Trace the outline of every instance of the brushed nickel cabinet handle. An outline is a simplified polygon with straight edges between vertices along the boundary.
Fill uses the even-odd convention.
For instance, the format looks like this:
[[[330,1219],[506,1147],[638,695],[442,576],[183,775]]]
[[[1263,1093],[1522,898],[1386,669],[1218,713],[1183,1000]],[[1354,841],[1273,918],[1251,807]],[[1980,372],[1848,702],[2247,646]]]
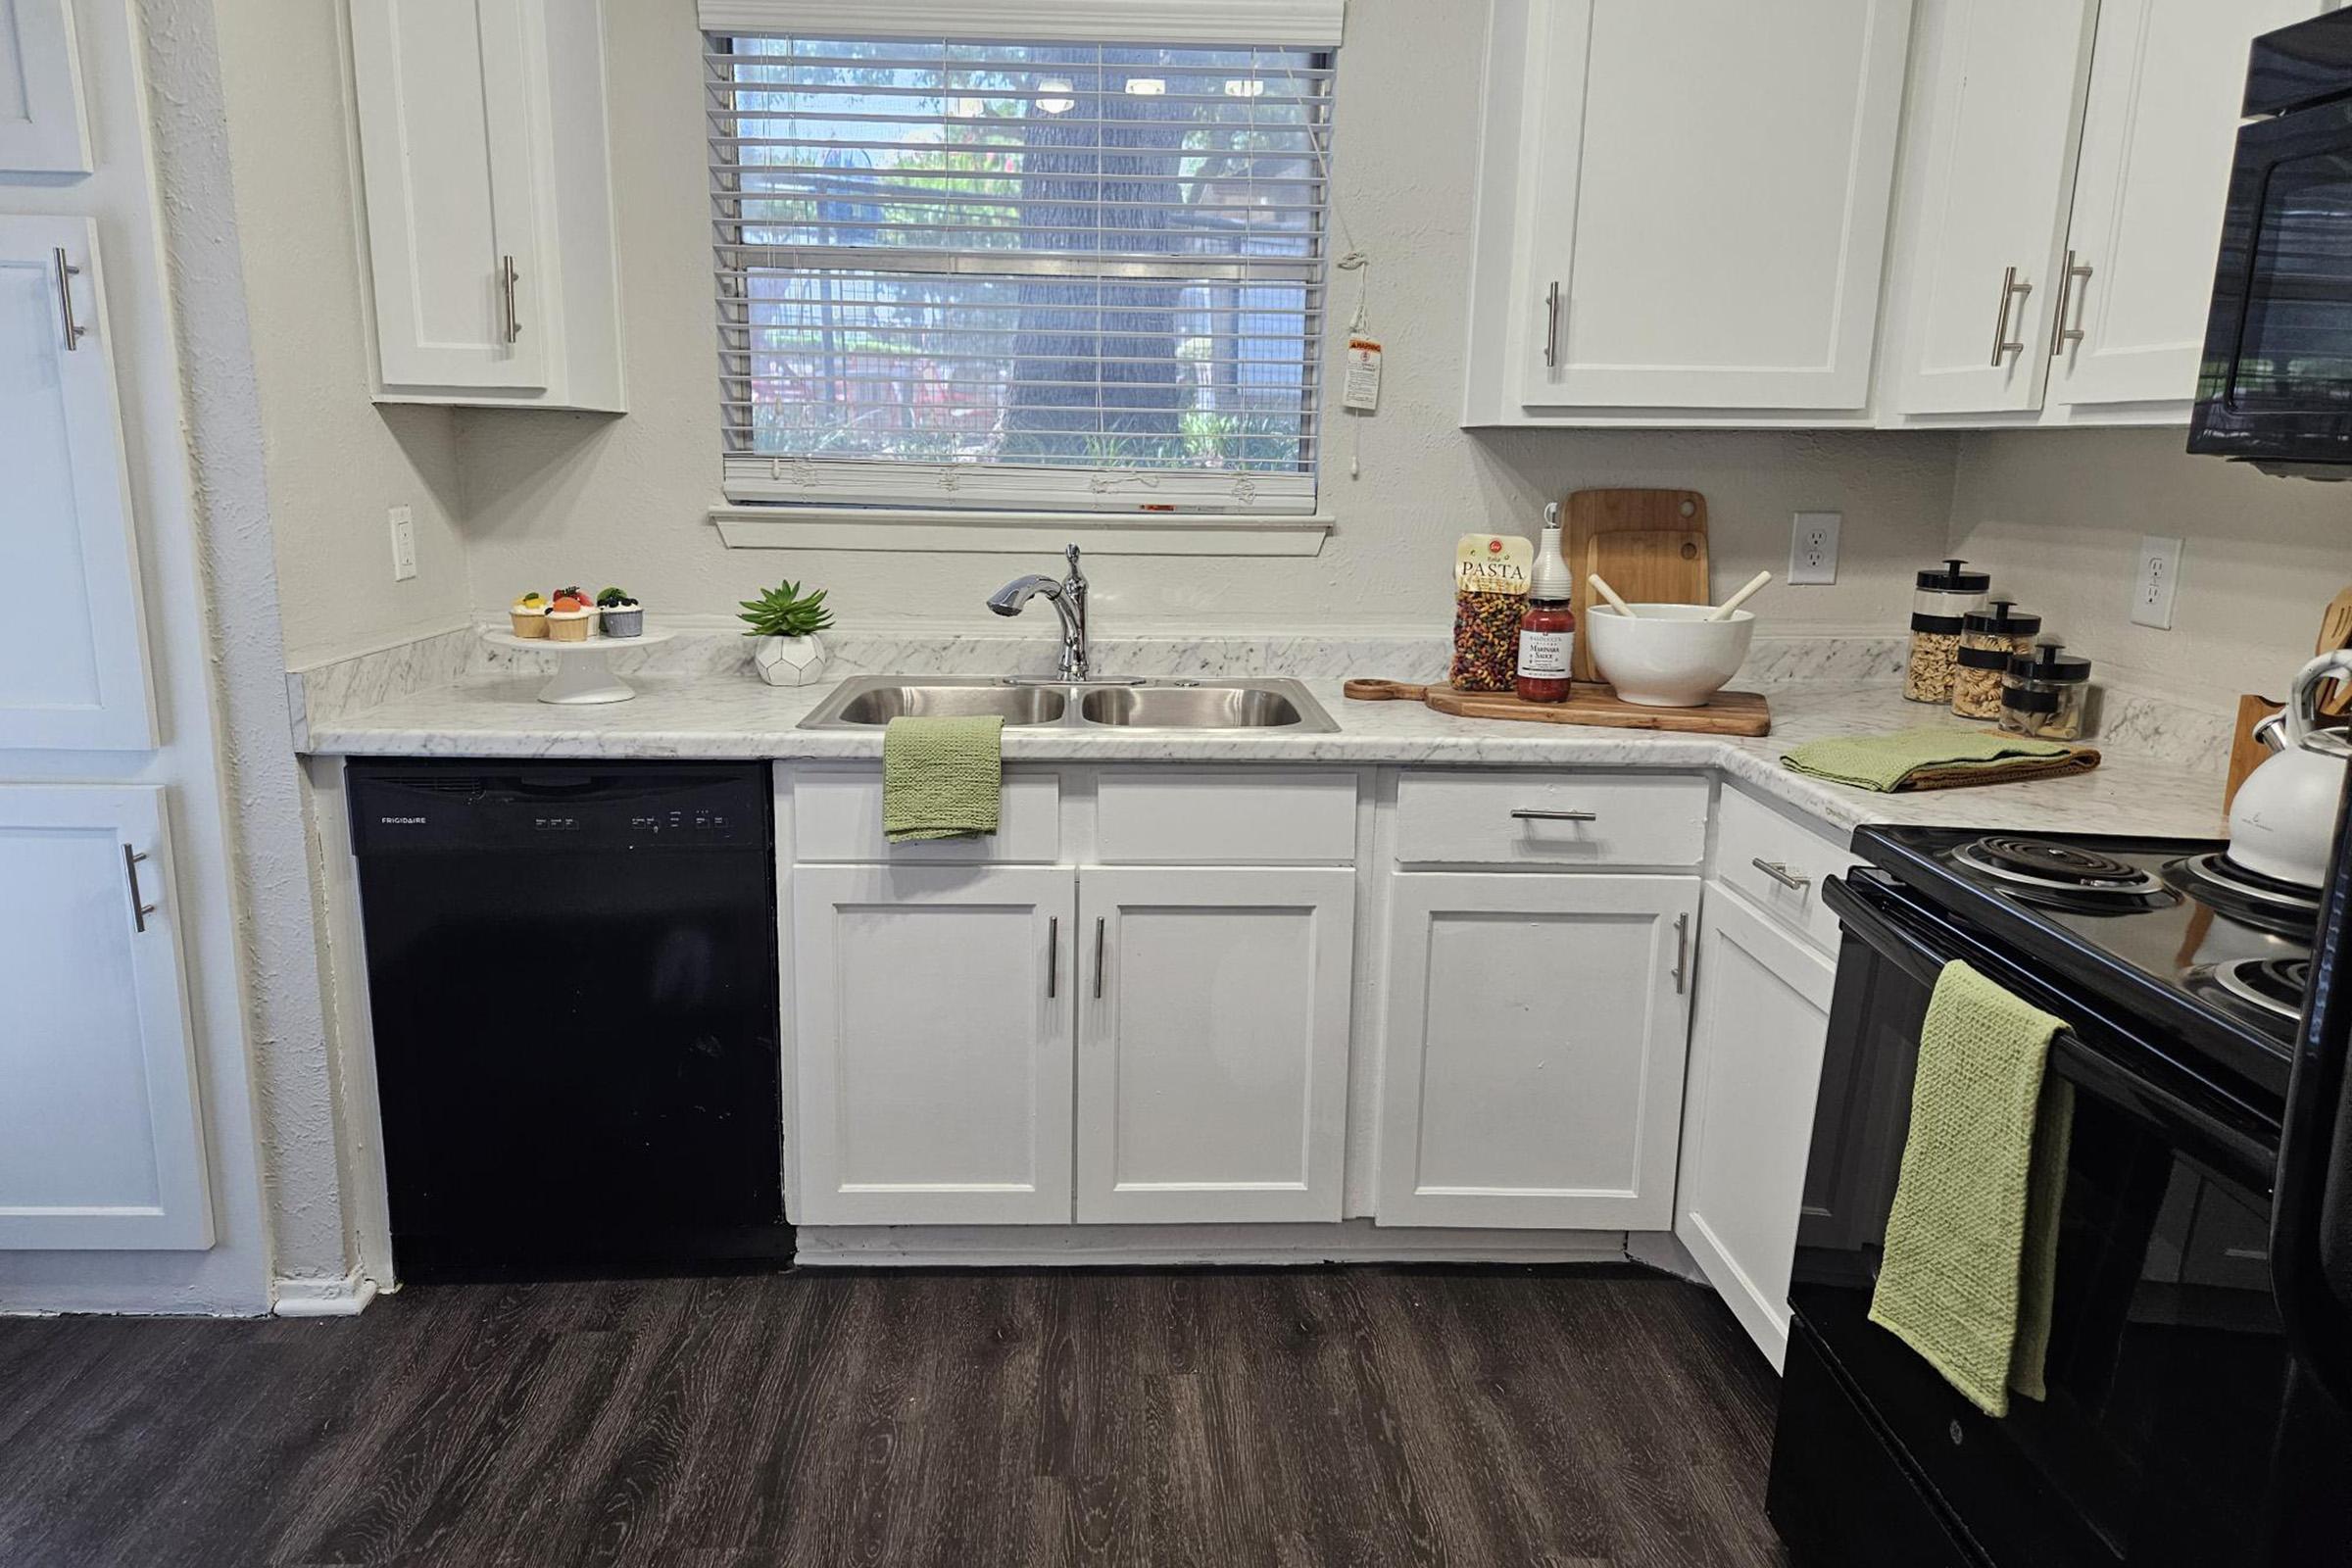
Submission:
[[[69,262],[67,249],[54,246],[53,255],[57,280],[58,299],[63,327],[64,347],[67,351],[76,351],[79,339],[89,330],[77,323],[69,280],[82,270]]]
[[[1687,986],[1688,966],[1689,914],[1684,913],[1676,915],[1676,959],[1672,972],[1676,994],[1684,994]]]
[[[147,859],[147,856],[125,844],[122,846],[131,906],[134,914],[134,932],[143,933],[147,930],[146,917],[157,912],[157,906],[143,903],[137,866]]]
[[[1595,821],[1598,813],[1589,810],[1565,809],[1560,810],[1523,808],[1512,810],[1509,814],[1513,819],[1531,821]]]
[[[2005,357],[2011,354],[2022,354],[2027,346],[2022,340],[2012,340],[2009,335],[2011,318],[2014,302],[2018,299],[2031,294],[2034,285],[2017,281],[2017,269],[2012,265],[2006,269],[2001,286],[1990,362],[1992,368],[2000,368]]]
[[[1053,999],[1057,996],[1058,961],[1058,917],[1051,917],[1050,922],[1049,949],[1048,998]]]
[[[1093,997],[1100,1000],[1103,994],[1104,951],[1106,946],[1105,933],[1106,921],[1104,917],[1098,917],[1096,956],[1093,980]]]
[[[1556,368],[1558,362],[1558,332],[1562,287],[1556,279],[1549,284],[1546,299],[1546,327],[1544,343],[1544,363],[1547,368]]]
[[[1810,887],[1811,877],[1790,872],[1785,862],[1769,861],[1759,857],[1751,859],[1751,865],[1787,889],[1800,892]]]
[[[2077,264],[2077,252],[2069,249],[2054,314],[2055,325],[2051,352],[2054,357],[2064,356],[2069,344],[2083,341],[2086,331],[2078,323],[2085,309],[2086,290],[2078,291],[2077,283],[2086,284],[2094,271],[2089,266]],[[2078,325],[2070,326],[2068,313],[2070,301],[2075,305]]]
[[[502,257],[501,277],[505,318],[505,341],[510,347],[518,341],[521,331],[517,306],[517,287],[518,271],[513,255],[506,255]]]

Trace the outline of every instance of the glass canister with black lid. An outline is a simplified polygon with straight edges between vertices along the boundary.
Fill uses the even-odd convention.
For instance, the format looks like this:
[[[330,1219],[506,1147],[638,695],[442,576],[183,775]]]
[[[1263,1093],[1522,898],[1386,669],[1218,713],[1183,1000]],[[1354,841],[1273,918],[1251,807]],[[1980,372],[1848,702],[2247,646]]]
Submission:
[[[2040,739],[2072,741],[2082,736],[2087,704],[2091,661],[2063,653],[2061,644],[2049,643],[2012,659],[2003,679],[2000,723],[2004,732]]]
[[[1909,701],[1946,705],[1951,702],[1964,615],[1982,608],[1990,585],[1990,574],[1964,570],[1965,561],[1949,558],[1941,568],[1918,572],[1910,627],[1911,634],[1903,696]]]
[[[1957,651],[1951,706],[1957,716],[1992,721],[2000,716],[2005,675],[2014,657],[2031,654],[2042,623],[2040,615],[2013,611],[2013,601],[1996,598],[1982,609],[1963,614],[1961,639]]]

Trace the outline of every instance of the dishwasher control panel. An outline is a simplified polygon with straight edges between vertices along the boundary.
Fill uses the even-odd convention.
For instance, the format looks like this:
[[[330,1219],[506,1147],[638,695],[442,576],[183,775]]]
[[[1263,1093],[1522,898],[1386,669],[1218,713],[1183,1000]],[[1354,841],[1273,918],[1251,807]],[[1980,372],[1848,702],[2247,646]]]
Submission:
[[[418,764],[369,760],[349,764],[350,813],[355,851],[361,854],[564,851],[569,852],[660,851],[765,845],[770,842],[770,784],[764,763],[612,763],[590,767],[554,763]]]

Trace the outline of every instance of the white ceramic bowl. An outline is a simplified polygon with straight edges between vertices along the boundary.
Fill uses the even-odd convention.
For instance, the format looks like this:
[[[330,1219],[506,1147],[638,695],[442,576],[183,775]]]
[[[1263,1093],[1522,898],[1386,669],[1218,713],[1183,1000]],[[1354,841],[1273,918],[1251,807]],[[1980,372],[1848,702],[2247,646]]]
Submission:
[[[1738,673],[1748,652],[1754,631],[1754,614],[1740,610],[1723,621],[1710,620],[1712,607],[1676,604],[1635,604],[1632,619],[1605,603],[1590,607],[1579,629],[1588,642],[1594,667],[1624,701],[1642,706],[1684,708],[1702,706]]]

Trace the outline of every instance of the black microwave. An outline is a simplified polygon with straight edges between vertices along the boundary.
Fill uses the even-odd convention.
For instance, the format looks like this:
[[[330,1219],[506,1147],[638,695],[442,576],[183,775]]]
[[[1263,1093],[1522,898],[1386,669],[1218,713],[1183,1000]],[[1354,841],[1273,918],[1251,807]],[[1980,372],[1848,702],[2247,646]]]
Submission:
[[[2189,440],[2189,451],[2269,463],[2352,465],[2352,11],[2336,11],[2259,37],[2253,43],[2244,107],[2247,122],[2239,130]]]

